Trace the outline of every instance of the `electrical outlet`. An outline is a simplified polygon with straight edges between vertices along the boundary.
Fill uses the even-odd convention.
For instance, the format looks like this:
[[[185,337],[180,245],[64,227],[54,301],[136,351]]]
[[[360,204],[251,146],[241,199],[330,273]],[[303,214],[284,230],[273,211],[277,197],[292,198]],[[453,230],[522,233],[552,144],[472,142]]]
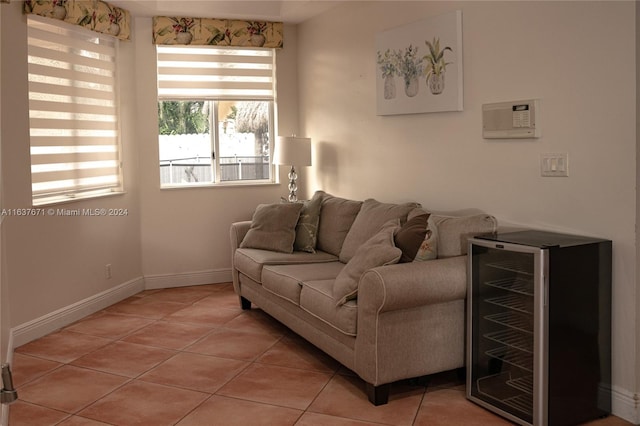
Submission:
[[[112,277],[112,265],[110,264],[106,264],[105,267],[105,275],[106,279],[111,279]]]

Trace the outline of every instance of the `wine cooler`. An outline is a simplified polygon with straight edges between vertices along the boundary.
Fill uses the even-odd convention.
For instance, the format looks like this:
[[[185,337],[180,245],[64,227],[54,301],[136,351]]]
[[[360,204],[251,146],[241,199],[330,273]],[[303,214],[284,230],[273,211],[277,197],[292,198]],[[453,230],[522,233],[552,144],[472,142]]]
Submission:
[[[585,237],[530,230],[479,236],[469,239],[469,287],[467,305],[467,398],[517,424],[542,426],[573,425],[609,415],[611,408],[611,279],[612,241]]]

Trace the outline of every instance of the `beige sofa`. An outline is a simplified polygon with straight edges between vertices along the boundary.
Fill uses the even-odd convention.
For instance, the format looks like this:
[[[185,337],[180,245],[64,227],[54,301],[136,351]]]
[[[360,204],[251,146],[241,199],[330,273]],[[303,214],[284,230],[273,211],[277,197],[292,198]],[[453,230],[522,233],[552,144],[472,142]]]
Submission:
[[[319,191],[306,203],[287,203],[259,206],[252,220],[231,224],[233,285],[245,310],[253,303],[270,315],[353,371],[364,380],[369,400],[376,405],[387,403],[391,382],[464,367],[465,302],[467,283],[466,241],[468,236],[496,231],[496,218],[482,213],[456,217],[431,214],[427,223],[428,232],[417,251],[411,252],[409,262],[397,263],[403,254],[394,244],[401,230],[418,219],[425,221],[425,211],[416,203],[386,204],[373,200],[359,201],[343,199]],[[421,256],[434,260],[413,260]]]

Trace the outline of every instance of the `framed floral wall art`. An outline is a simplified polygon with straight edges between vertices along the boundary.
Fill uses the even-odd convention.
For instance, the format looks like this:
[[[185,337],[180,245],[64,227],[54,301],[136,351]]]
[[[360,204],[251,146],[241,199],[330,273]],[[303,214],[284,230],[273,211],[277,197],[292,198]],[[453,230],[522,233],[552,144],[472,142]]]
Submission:
[[[389,115],[449,111],[463,111],[462,29],[462,11],[455,11],[382,32],[376,35],[376,94],[378,115]]]

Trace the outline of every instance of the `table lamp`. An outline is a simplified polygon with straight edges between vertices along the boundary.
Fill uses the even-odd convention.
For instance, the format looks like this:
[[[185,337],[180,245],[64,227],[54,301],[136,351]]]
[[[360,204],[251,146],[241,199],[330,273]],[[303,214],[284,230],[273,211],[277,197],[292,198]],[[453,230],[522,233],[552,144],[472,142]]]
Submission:
[[[288,175],[289,181],[288,187],[289,191],[288,201],[292,202],[297,202],[297,182],[296,184],[297,176],[295,166],[309,166],[312,164],[311,159],[311,139],[292,136],[284,137],[279,136],[276,140],[274,152],[273,164],[280,165],[287,165],[292,166]]]

